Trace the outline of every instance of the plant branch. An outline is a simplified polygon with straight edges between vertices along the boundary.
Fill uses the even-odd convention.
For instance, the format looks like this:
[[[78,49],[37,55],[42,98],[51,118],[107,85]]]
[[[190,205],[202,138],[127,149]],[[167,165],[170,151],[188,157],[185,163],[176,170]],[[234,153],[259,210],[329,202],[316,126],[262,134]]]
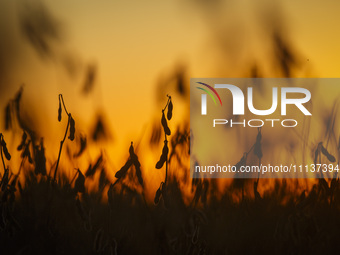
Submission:
[[[59,94],[59,100],[61,100],[63,107],[67,115],[69,116],[69,114],[66,108],[66,106],[64,102],[63,95],[61,94]]]
[[[165,106],[163,110],[162,108],[163,113],[165,111],[169,104],[171,99],[171,96],[167,95],[168,99],[166,106]]]

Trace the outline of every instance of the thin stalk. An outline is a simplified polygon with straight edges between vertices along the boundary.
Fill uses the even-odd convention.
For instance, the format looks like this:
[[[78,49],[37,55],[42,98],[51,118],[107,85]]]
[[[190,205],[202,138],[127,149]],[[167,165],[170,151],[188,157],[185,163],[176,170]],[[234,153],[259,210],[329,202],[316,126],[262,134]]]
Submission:
[[[59,153],[58,156],[58,160],[57,160],[55,172],[54,171],[53,183],[55,182],[58,168],[61,156],[62,148],[64,143],[66,139],[66,138],[70,123],[70,115],[67,110],[62,94],[59,94],[59,101],[61,101],[64,109],[65,111],[68,116],[68,121],[67,125],[63,139],[60,143]]]
[[[113,187],[118,183],[121,178],[119,178],[117,179],[116,180],[113,184],[110,185]]]
[[[166,106],[161,110],[164,111],[165,111],[168,106],[168,105],[170,102],[171,97],[168,95],[167,94],[168,100]]]
[[[165,180],[164,184],[168,183],[167,182],[168,168],[168,158],[167,156],[166,163],[166,167]]]
[[[23,167],[23,166],[25,162],[25,159],[27,158],[23,158],[23,160],[21,162],[17,176],[18,175],[19,176]]]
[[[167,182],[168,168],[168,153],[166,156],[166,168],[165,179],[164,184],[165,186]],[[167,142],[167,138],[165,134],[165,138]]]
[[[65,132],[63,140],[60,142],[60,146],[59,150],[58,159],[56,164],[56,168],[54,173],[53,182],[54,183],[56,179],[57,172],[60,160],[62,149],[64,143],[66,139],[67,134],[70,122],[70,116],[69,114],[67,126]],[[65,110],[66,112],[66,107]],[[62,99],[62,96],[61,97]],[[62,101],[63,103],[63,100]]]
[[[63,107],[67,115],[69,116],[69,114],[66,108],[66,106],[64,102],[64,100],[62,94],[59,94],[59,100],[61,100]]]

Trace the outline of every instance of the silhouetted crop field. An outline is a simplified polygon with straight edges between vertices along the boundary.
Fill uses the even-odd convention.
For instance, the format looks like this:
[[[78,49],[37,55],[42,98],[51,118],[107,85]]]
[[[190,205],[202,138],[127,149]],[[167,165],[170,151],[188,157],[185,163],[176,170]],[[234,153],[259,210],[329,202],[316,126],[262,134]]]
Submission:
[[[116,181],[112,184],[105,174],[102,154],[85,172],[73,168],[74,178],[67,178],[64,169],[58,167],[61,157],[64,143],[73,143],[77,134],[76,123],[60,94],[59,98],[58,121],[68,118],[64,136],[61,140],[57,162],[47,169],[43,139],[38,139],[21,124],[19,113],[22,90],[20,90],[14,99],[9,103],[6,118],[6,125],[9,129],[14,118],[22,129],[22,139],[17,149],[21,154],[21,163],[18,171],[11,171],[11,153],[8,149],[3,134],[0,135],[2,168],[1,175],[0,230],[1,254],[8,254],[328,254],[337,250],[338,233],[340,225],[340,201],[339,178],[334,178],[330,180],[320,179],[310,190],[299,193],[289,188],[287,182],[294,183],[294,181],[272,180],[274,188],[261,194],[258,190],[262,180],[236,180],[221,192],[217,189],[217,181],[212,179],[190,179],[185,165],[178,164],[178,160],[189,155],[189,130],[171,132],[167,123],[172,119],[173,102],[170,95],[161,116],[162,134],[165,138],[159,161],[155,163],[155,168],[166,171],[165,178],[154,195],[154,202],[148,202],[145,197],[142,167],[132,142],[128,149],[129,155],[121,169],[115,172]],[[260,129],[251,151],[261,160],[262,154]],[[167,171],[173,160],[177,160],[176,168],[172,172],[183,171],[187,173],[184,179]],[[84,182],[99,172],[100,177],[95,183],[96,189],[90,190]],[[323,152],[333,162],[334,157],[319,145],[315,152],[316,161]],[[191,195],[184,194],[180,185],[184,183],[191,186]],[[86,142],[80,138],[80,150],[76,158],[86,149]],[[245,195],[243,191],[248,187],[253,190],[250,195]],[[187,154],[179,154],[178,146],[185,150]]]

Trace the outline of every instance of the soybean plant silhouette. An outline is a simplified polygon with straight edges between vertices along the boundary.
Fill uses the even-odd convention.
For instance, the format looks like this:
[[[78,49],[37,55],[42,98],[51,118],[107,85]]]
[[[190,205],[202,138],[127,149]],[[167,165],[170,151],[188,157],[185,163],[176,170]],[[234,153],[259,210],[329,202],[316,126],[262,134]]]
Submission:
[[[177,128],[176,133],[170,130],[168,123],[173,117],[174,100],[169,96],[163,109],[160,123],[164,137],[163,147],[159,161],[155,165],[155,171],[165,171],[165,177],[154,195],[154,203],[146,201],[143,168],[132,141],[128,150],[129,156],[121,169],[115,172],[116,181],[111,184],[106,175],[105,155],[101,154],[92,166],[90,163],[86,171],[76,168],[72,178],[68,178],[58,163],[63,161],[62,153],[65,143],[75,143],[77,139],[76,119],[71,114],[62,95],[59,95],[58,120],[68,118],[64,135],[61,139],[57,160],[48,170],[43,138],[39,139],[20,120],[20,99],[23,92],[22,88],[6,107],[5,126],[9,131],[14,123],[18,123],[22,131],[22,139],[16,150],[22,153],[18,171],[13,171],[11,167],[12,158],[3,134],[0,134],[0,147],[2,166],[0,189],[0,242],[2,254],[243,254],[252,253],[275,254],[308,254],[331,253],[337,249],[340,203],[339,179],[335,176],[332,180],[320,179],[310,190],[299,193],[291,189],[285,180],[272,180],[276,183],[271,191],[261,194],[259,190],[261,179],[241,181],[237,180],[220,192],[216,180],[179,178],[174,172],[182,171],[188,173],[189,168],[179,162],[189,156],[189,130]],[[263,154],[261,140],[266,134],[259,129],[253,145],[235,166],[247,165],[247,157],[252,153],[257,157],[260,165]],[[321,142],[313,150],[317,163],[338,161]],[[79,158],[88,146],[85,137],[79,136],[79,151],[72,156]],[[97,188],[91,192],[86,182],[91,180],[96,183]],[[181,188],[182,184],[191,186],[189,196]],[[253,186],[253,194],[249,195],[244,192],[249,186]],[[330,137],[335,136],[331,125],[327,132]],[[240,200],[232,199],[241,190]],[[100,171],[98,181],[94,181],[94,175]],[[140,157],[147,150],[139,149],[138,153]],[[331,118],[336,118],[335,111]]]

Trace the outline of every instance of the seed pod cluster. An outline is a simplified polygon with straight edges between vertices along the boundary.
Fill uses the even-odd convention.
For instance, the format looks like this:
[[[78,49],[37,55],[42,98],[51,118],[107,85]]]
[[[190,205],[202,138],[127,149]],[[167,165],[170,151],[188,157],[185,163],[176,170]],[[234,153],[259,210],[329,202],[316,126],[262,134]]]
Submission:
[[[74,140],[75,134],[75,122],[70,113],[69,116],[70,127],[69,132],[69,136],[68,138],[72,141]]]
[[[29,148],[29,146],[31,142],[31,140],[28,140],[28,141],[25,145],[22,151],[21,156],[22,158],[26,158],[27,157],[30,164],[34,163],[33,162]]]
[[[133,142],[131,142],[131,144],[129,148],[129,151],[130,157],[125,164],[120,170],[116,172],[115,176],[118,180],[119,179],[125,176],[129,168],[133,165],[135,166],[136,171],[136,175],[141,186],[143,186],[143,180],[141,170],[141,165],[138,159],[138,156],[134,153]],[[111,186],[113,186],[112,184]]]
[[[92,168],[91,164],[90,164],[88,169],[85,174],[86,177],[93,177],[96,172],[100,167],[103,161],[103,154],[101,154],[98,158],[94,166]]]
[[[7,160],[10,160],[11,158],[11,156],[9,152],[8,151],[7,146],[2,134],[0,134],[0,138],[1,140],[0,142],[2,150]]]
[[[156,164],[156,169],[161,169],[166,163],[166,167],[165,178],[164,182],[161,182],[160,186],[156,192],[154,200],[154,203],[157,204],[159,203],[161,197],[163,197],[163,199],[165,207],[167,207],[168,201],[166,193],[166,187],[168,171],[168,156],[169,152],[167,136],[171,136],[171,131],[169,128],[167,121],[168,120],[171,120],[172,116],[173,108],[173,104],[171,98],[171,96],[168,96],[168,101],[166,106],[165,107],[162,111],[162,115],[161,122],[165,135],[164,145],[162,151],[162,153],[159,160]],[[167,107],[167,118],[167,120],[164,113],[164,112]],[[172,145],[174,145],[173,143],[174,139],[172,139]],[[176,146],[173,146],[173,150],[174,148]]]
[[[27,139],[27,135],[25,131],[24,130],[22,137],[21,142],[17,148],[18,151],[21,151],[25,145]]]
[[[168,142],[166,139],[164,142],[163,150],[162,148],[162,153],[159,160],[156,164],[156,168],[159,169],[161,169],[166,161],[168,156],[169,149],[168,148]]]
[[[21,151],[21,158],[23,159],[27,157],[27,158],[32,165],[33,162],[29,148],[31,141],[32,140],[28,140],[27,134],[24,130],[22,137],[21,142],[17,148],[18,151]],[[38,147],[36,147],[34,148],[37,155],[36,156],[36,164],[37,164],[43,163],[42,164],[41,166],[43,166],[44,162],[46,163],[45,155],[43,156],[43,158],[41,154],[39,156],[39,152],[44,154],[44,148],[43,149],[41,152],[38,151],[41,150],[41,144],[40,143],[40,148]],[[37,162],[41,160],[43,161],[39,163]],[[45,168],[46,170],[46,165]],[[37,169],[37,166],[37,165],[36,166]],[[40,167],[39,165],[38,167]]]

